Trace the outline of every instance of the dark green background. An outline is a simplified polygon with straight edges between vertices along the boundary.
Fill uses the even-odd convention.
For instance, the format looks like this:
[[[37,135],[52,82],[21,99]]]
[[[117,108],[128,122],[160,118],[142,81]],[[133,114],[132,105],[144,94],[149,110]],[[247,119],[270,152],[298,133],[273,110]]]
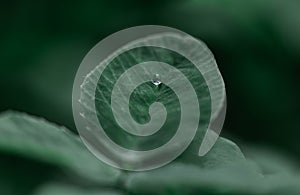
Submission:
[[[76,132],[72,116],[71,103],[72,86],[76,71],[86,53],[98,42],[105,37],[115,32],[132,26],[149,24],[164,25],[177,28],[204,41],[214,54],[225,81],[228,98],[228,110],[225,127],[222,133],[226,137],[231,137],[238,145],[240,141],[256,144],[265,144],[287,152],[294,156],[300,154],[299,140],[300,136],[299,114],[300,108],[299,103],[300,93],[299,89],[300,41],[300,1],[292,0],[281,1],[277,0],[263,0],[242,1],[226,0],[222,1],[212,0],[162,1],[144,1],[140,0],[130,1],[65,1],[1,1],[0,12],[0,22],[1,28],[0,35],[0,110],[13,109],[44,117],[53,122],[66,126]]]

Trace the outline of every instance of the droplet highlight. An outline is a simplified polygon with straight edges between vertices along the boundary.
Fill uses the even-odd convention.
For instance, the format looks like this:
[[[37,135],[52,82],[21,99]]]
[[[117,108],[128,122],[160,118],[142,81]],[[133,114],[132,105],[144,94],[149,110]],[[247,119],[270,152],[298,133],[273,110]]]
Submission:
[[[160,77],[160,75],[159,74],[155,74],[153,79],[152,82],[153,84],[157,86],[161,84],[162,83]]]

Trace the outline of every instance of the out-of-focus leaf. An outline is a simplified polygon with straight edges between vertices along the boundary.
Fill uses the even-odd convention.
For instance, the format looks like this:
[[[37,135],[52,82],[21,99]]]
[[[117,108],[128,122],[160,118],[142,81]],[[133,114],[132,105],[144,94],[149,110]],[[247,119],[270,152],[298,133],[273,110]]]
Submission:
[[[280,174],[266,177],[254,171],[256,169],[249,164],[238,163],[223,167],[217,167],[213,169],[205,169],[190,165],[175,163],[169,166],[149,172],[131,174],[128,178],[125,184],[131,193],[136,194],[202,194],[200,193],[209,194],[299,194],[300,190],[299,185],[300,177],[298,176],[286,174]]]
[[[253,161],[261,171],[264,176],[264,179],[261,185],[262,185],[265,190],[265,194],[300,194],[300,173],[296,159],[291,157],[285,152],[278,150],[272,150],[264,146],[254,146],[248,145],[243,147],[243,150],[249,161]]]
[[[81,185],[81,180],[77,180],[78,185],[71,184],[67,186],[54,186],[52,185],[40,188],[37,192],[53,193],[57,190],[64,190],[72,192],[77,188],[81,191],[89,193],[98,193],[98,190],[113,185],[119,189],[127,189],[133,193],[138,193],[142,189],[147,191],[146,181],[153,182],[158,182],[162,185],[156,188],[148,189],[148,193],[157,193],[164,192],[164,189],[177,190],[177,185],[182,182],[181,192],[189,192],[189,186],[192,186],[192,191],[199,189],[207,184],[211,183],[213,179],[208,179],[215,178],[218,173],[223,174],[222,170],[227,170],[226,167],[230,167],[234,164],[246,164],[245,158],[238,147],[233,143],[223,138],[219,138],[216,144],[210,152],[204,157],[198,157],[197,154],[190,153],[185,155],[185,157],[157,170],[140,173],[130,172],[121,175],[122,172],[104,164],[93,156],[84,146],[76,136],[64,129],[40,119],[33,118],[25,114],[20,114],[13,112],[9,112],[0,116],[0,151],[34,159],[38,162],[45,162],[68,170],[76,173],[83,178],[87,178],[98,183],[96,190],[94,185]],[[194,178],[198,178],[201,184],[200,188],[193,182]],[[178,178],[176,180],[167,180],[162,176]],[[231,179],[232,185],[237,181],[243,184],[243,181]],[[202,172],[204,172],[209,178],[203,177],[201,181]],[[252,171],[253,175],[260,177],[254,169]],[[220,188],[227,185],[227,183],[220,185]],[[182,180],[183,173],[187,179]],[[157,174],[162,175],[157,178]],[[155,181],[150,178],[155,177]],[[142,186],[137,185],[141,182]],[[145,178],[141,177],[145,174]],[[187,168],[186,172],[183,170]],[[215,185],[219,186],[219,183]]]
[[[231,192],[237,193],[246,192],[251,189],[249,182],[253,180],[262,179],[262,176],[255,167],[247,162],[239,148],[232,142],[223,138],[219,138],[217,142],[209,153],[205,157],[200,157],[196,154],[184,154],[184,158],[180,158],[173,163],[155,170],[139,173],[131,173],[125,183],[126,188],[131,192],[135,194],[178,194],[203,193],[233,193]],[[244,179],[245,174],[247,177]]]
[[[242,144],[243,151],[247,157],[248,160],[256,163],[264,175],[269,175],[281,173],[295,173],[299,170],[298,163],[295,157],[293,158],[285,152],[279,150],[271,149],[265,146],[260,146],[246,145]]]
[[[111,189],[104,189],[84,188],[80,188],[76,186],[67,184],[55,183],[50,183],[43,186],[42,186],[34,192],[34,195],[119,195],[124,194],[119,191]]]
[[[203,157],[198,157],[197,154],[189,153],[165,166],[151,171],[139,172],[123,172],[104,164],[93,156],[82,144],[78,137],[69,132],[65,129],[49,123],[44,120],[13,112],[8,112],[0,116],[0,150],[2,154],[1,165],[0,189],[1,194],[28,194],[33,191],[38,195],[43,194],[119,194],[123,192],[134,194],[192,194],[196,193],[215,194],[280,194],[284,193],[293,194],[300,194],[300,175],[288,168],[267,173],[262,165],[266,165],[266,161],[262,160],[261,155],[256,155],[254,159],[258,162],[258,167],[246,160],[238,147],[232,142],[224,138],[220,138],[209,153]],[[64,177],[58,177],[59,170],[65,169],[68,173],[76,178]],[[6,169],[7,163],[13,163],[16,162],[14,170]],[[30,175],[30,180],[26,181],[20,175]],[[268,165],[270,161],[278,161],[268,154]],[[49,180],[55,183],[40,185]],[[286,163],[278,163],[281,165],[287,167]],[[14,189],[16,185],[20,187]],[[262,172],[258,168],[262,168]]]
[[[97,159],[87,150],[78,137],[72,134],[72,133],[65,129],[49,123],[42,119],[38,119],[27,115],[13,112],[3,114],[0,118],[0,151],[9,152],[10,154],[14,154],[30,158],[55,165],[67,170],[72,171],[78,175],[86,179],[104,184],[113,184],[117,181],[120,174],[120,171],[106,165]]]
[[[253,193],[259,191],[254,187],[262,180],[262,176],[253,171],[252,167],[241,164],[235,164],[235,166],[227,167],[218,167],[211,169],[200,168],[194,165],[189,165],[178,163],[174,163],[174,164],[149,172],[131,174],[126,181],[127,188],[134,194],[188,194],[211,193],[213,194],[218,193],[226,194]]]
[[[138,173],[131,173],[125,181],[126,188],[133,194],[224,194],[300,194],[300,176],[299,172],[291,172],[291,170],[295,170],[295,166],[287,159],[266,151],[261,152],[259,148],[253,151],[251,157],[256,161],[246,160],[240,150],[235,144],[228,140],[220,137],[217,142],[209,153],[203,157],[197,157],[196,155],[186,154],[186,158],[181,158],[173,163],[155,170]]]

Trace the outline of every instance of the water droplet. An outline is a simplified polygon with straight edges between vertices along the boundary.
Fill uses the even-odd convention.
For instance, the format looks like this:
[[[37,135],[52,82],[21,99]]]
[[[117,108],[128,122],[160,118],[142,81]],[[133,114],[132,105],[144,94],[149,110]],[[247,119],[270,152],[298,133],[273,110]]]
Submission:
[[[160,75],[159,74],[155,74],[153,79],[152,82],[153,84],[157,86],[161,84],[162,83],[160,77]]]

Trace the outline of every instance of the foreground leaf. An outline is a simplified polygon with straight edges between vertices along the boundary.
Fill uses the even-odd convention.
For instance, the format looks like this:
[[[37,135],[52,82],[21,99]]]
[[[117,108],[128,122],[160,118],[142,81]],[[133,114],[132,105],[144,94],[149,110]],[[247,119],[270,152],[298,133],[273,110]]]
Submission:
[[[56,165],[68,171],[71,171],[80,176],[87,179],[104,184],[112,184],[116,183],[121,172],[118,170],[106,165],[97,159],[87,150],[78,137],[72,134],[72,133],[65,129],[49,123],[42,119],[38,119],[27,115],[14,112],[10,112],[3,114],[0,118],[0,151],[8,153],[23,156],[47,163]]]
[[[9,112],[0,115],[0,152],[1,156],[0,165],[0,194],[7,194],[37,194],[105,194],[178,194],[294,194],[300,194],[300,176],[296,172],[286,171],[291,169],[283,168],[278,171],[274,168],[272,172],[266,172],[266,169],[259,170],[254,164],[247,161],[239,148],[232,142],[224,138],[220,138],[209,153],[205,157],[200,157],[193,153],[187,152],[175,161],[161,168],[144,172],[122,172],[103,163],[92,155],[84,146],[77,136],[60,127],[42,120],[27,115],[14,112]],[[259,163],[259,167],[269,165],[264,163],[258,155],[256,159]],[[276,161],[276,158],[268,157],[269,161]],[[66,174],[62,175],[60,170],[64,170]]]
[[[199,177],[200,170],[209,170],[227,166],[235,162],[245,162],[245,158],[237,146],[233,143],[225,139],[220,138],[212,150],[204,157],[198,157],[196,153],[186,153],[183,158],[178,159],[176,163],[172,163],[160,169],[143,173],[136,173],[132,172],[121,174],[121,171],[114,169],[98,160],[87,150],[78,137],[69,132],[65,129],[49,123],[41,119],[34,118],[27,115],[14,112],[3,113],[0,119],[0,151],[14,155],[33,159],[38,162],[49,163],[75,173],[81,177],[91,179],[89,180],[98,182],[96,192],[101,186],[114,185],[120,189],[127,189],[132,193],[140,191],[140,188],[147,189],[146,184],[139,174],[146,174],[146,180],[150,179],[158,173],[167,176],[173,176],[178,177],[178,180],[169,180],[174,184],[182,182],[191,182],[188,180],[181,180],[181,170],[193,168],[196,170],[191,176],[188,170],[186,176],[187,178]],[[94,193],[95,186],[86,186],[86,181],[79,180],[80,183],[68,185],[65,190],[65,186],[54,186],[52,185],[40,188],[39,190],[46,193],[61,189],[68,191],[76,190],[76,188],[83,189],[88,189],[86,193]],[[169,183],[164,183],[164,179],[162,176],[161,180],[156,180],[156,182],[160,182],[164,187],[168,188]],[[155,189],[149,189],[149,192],[159,192],[160,187]],[[145,183],[141,186],[135,186],[140,182]],[[181,189],[186,190],[185,185]],[[210,179],[205,181],[209,183]],[[195,191],[198,187],[192,189]]]
[[[219,138],[217,142],[209,153],[203,157],[199,157],[196,152],[194,153],[185,153],[173,163],[155,170],[139,173],[130,173],[125,183],[126,188],[130,190],[133,194],[176,194],[213,193],[239,193],[246,192],[252,187],[249,187],[249,181],[255,181],[258,179],[262,179],[262,175],[260,175],[255,167],[248,163],[237,145],[227,139]]]
[[[41,187],[35,191],[34,195],[59,195],[57,194],[66,195],[121,195],[122,193],[116,190],[108,189],[97,189],[81,188],[71,185],[56,183],[50,183]]]

